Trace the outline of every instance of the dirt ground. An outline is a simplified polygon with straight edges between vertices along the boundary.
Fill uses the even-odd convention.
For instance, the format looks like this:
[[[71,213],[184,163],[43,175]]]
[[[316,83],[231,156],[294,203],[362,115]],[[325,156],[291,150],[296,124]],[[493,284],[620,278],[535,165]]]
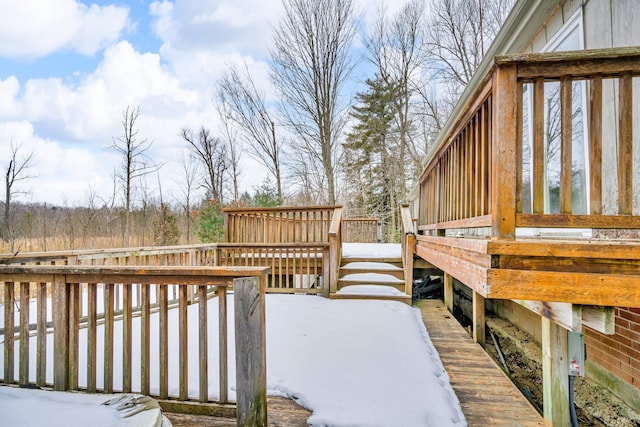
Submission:
[[[502,366],[495,346],[491,334],[495,337],[509,370],[509,375],[515,383],[540,411],[542,410],[542,383],[541,348],[534,338],[514,325],[499,318],[489,317],[487,321],[487,337],[486,350],[495,359],[498,364]],[[601,387],[584,378],[578,377],[575,382],[574,397],[576,405],[576,412],[580,426],[598,426],[627,427],[640,426],[640,415],[629,408],[619,399]]]

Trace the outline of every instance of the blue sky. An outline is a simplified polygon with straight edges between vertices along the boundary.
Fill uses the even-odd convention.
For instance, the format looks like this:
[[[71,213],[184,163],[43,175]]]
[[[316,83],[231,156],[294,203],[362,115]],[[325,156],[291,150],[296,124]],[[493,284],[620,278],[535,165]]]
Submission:
[[[178,135],[182,127],[198,128],[203,125],[215,131],[219,125],[212,99],[214,84],[229,64],[247,63],[257,84],[270,97],[268,49],[271,38],[271,25],[277,23],[282,9],[281,0],[132,0],[128,2],[69,0],[0,0],[0,169],[4,170],[8,162],[11,144],[20,145],[22,153],[35,152],[30,174],[35,176],[21,184],[26,193],[21,200],[73,205],[85,205],[91,192],[105,199],[112,191],[112,175],[120,160],[114,151],[108,148],[122,132],[120,120],[127,105],[140,106],[139,135],[154,142],[150,154],[153,160],[164,165],[160,171],[164,198],[180,198],[182,162],[187,147]],[[266,171],[247,156],[242,155],[242,188],[251,191],[266,175]],[[362,0],[360,6],[368,15],[373,14],[378,0]],[[148,184],[153,197],[157,181],[155,177]]]

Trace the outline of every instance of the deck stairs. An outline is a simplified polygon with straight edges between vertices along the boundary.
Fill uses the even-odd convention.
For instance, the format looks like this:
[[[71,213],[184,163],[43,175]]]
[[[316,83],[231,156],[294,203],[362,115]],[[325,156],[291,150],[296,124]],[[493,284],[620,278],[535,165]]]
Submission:
[[[369,299],[398,301],[411,304],[411,296],[406,294],[404,272],[401,256],[398,249],[397,256],[389,253],[388,247],[382,251],[376,249],[379,244],[371,244],[367,246],[360,246],[358,251],[349,251],[347,247],[343,247],[343,255],[341,259],[337,287],[337,292],[331,293],[331,299]]]

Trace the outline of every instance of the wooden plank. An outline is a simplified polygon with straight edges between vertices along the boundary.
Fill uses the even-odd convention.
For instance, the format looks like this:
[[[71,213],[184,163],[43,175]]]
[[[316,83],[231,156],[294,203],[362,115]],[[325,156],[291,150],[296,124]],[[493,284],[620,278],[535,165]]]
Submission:
[[[587,326],[605,335],[613,335],[615,332],[615,307],[593,306],[586,305],[582,307],[582,319],[583,325]]]
[[[114,370],[113,366],[114,348],[114,284],[108,283],[103,285],[104,301],[104,322],[103,373],[103,391],[106,393],[113,393],[113,374]]]
[[[602,214],[602,75],[596,75],[591,79],[590,86],[589,139],[590,195],[590,214],[595,215]]]
[[[87,391],[91,393],[96,393],[97,360],[97,284],[93,283],[89,283],[87,286],[87,348]]]
[[[20,343],[19,348],[19,384],[24,385],[28,384],[29,380],[29,307],[29,292],[30,282],[20,282],[20,313],[19,336]]]
[[[625,306],[634,307],[640,307],[640,287],[637,287],[639,276],[610,275],[572,272],[571,273],[557,272],[492,269],[487,272],[487,298],[536,300],[558,302],[568,302],[586,305],[616,306],[623,302]]]
[[[265,309],[265,282],[256,278],[234,279],[234,294],[236,341],[237,426],[267,426],[266,383]]]
[[[178,290],[179,307],[178,308],[178,334],[179,346],[178,350],[179,356],[179,400],[188,400],[188,349],[189,345],[188,338],[188,323],[187,308],[188,304],[187,295],[187,288],[184,286],[180,286]]]
[[[157,292],[158,296],[159,310],[159,372],[160,379],[159,390],[159,396],[162,400],[168,398],[168,306],[167,285],[158,285]]]
[[[470,228],[487,227],[491,226],[492,216],[490,215],[484,215],[477,217],[471,218],[467,218],[458,220],[442,222],[434,224],[430,224],[420,225],[417,230],[435,230],[457,228]]]
[[[599,228],[622,229],[631,229],[640,228],[640,216],[614,215],[578,215],[556,214],[518,214],[516,217],[516,224],[520,227],[570,228]]]
[[[569,426],[570,417],[569,412],[568,369],[568,357],[567,330],[542,316],[542,345],[543,393],[543,409],[545,422],[553,426]]]
[[[504,240],[487,242],[486,253],[490,255],[506,255],[540,257],[577,258],[640,260],[640,244],[627,241],[586,240],[574,240],[528,239],[516,241]]]
[[[68,283],[69,295],[69,317],[68,328],[69,340],[68,344],[69,348],[69,371],[68,390],[78,390],[79,359],[79,330],[80,308],[80,283]]]
[[[567,76],[561,77],[560,90],[561,128],[561,159],[560,182],[560,211],[564,214],[572,214],[572,182],[573,178],[572,167],[572,149],[573,137],[572,122],[573,118],[572,103],[572,80]]]
[[[515,66],[505,66],[497,68],[494,74],[493,87],[494,91],[493,106],[494,117],[493,117],[491,169],[491,188],[492,238],[515,238],[516,162],[516,130],[514,124],[517,119],[516,114],[517,84],[517,70]]]
[[[532,213],[541,215],[544,211],[545,169],[546,161],[545,157],[544,140],[544,126],[545,122],[544,117],[544,81],[541,77],[534,81],[534,88],[532,96],[533,112],[533,148],[532,157],[533,181],[532,185],[533,199]]]
[[[528,309],[541,316],[546,318],[568,330],[578,332],[582,331],[582,306],[569,303],[548,302],[525,300],[513,300],[518,304]]]
[[[141,350],[141,388],[142,394],[150,394],[150,340],[151,336],[150,323],[150,285],[141,285],[141,336],[140,340]]]
[[[516,213],[522,213],[523,169],[523,143],[524,145],[523,134],[524,119],[523,108],[523,99],[524,85],[519,82],[517,86],[516,99],[516,141],[517,141],[515,154],[516,158]]]
[[[11,385],[14,381],[14,338],[15,334],[14,319],[14,310],[15,288],[14,282],[4,281],[4,343],[3,347],[4,351],[4,382]]]
[[[633,215],[633,85],[631,73],[625,73],[619,80],[619,126],[618,149],[618,213],[621,215]]]
[[[69,338],[68,329],[69,313],[68,309],[69,305],[69,297],[68,286],[64,276],[60,275],[55,275],[53,285],[53,299],[52,303],[53,309],[54,335],[54,390],[59,391],[67,390],[69,374]]]
[[[207,322],[207,286],[199,286],[197,289],[198,302],[199,330],[199,402],[204,403],[208,402],[208,351]]]
[[[217,296],[218,296],[219,328],[218,332],[219,336],[219,396],[220,394],[219,403],[226,403],[228,400],[228,345],[227,326],[228,322],[227,307],[227,287],[218,287]],[[235,297],[235,286],[234,288],[234,299]],[[236,346],[236,352],[239,351]],[[236,328],[236,335],[237,333],[237,326]]]
[[[123,284],[123,333],[123,347],[122,351],[123,363],[123,369],[122,373],[123,377],[123,392],[127,393],[131,392],[132,376],[132,284]]]
[[[37,304],[37,334],[36,343],[37,348],[36,359],[36,385],[43,388],[46,384],[46,371],[47,363],[46,359],[47,347],[47,303],[48,299],[47,290],[47,283],[38,283]]]

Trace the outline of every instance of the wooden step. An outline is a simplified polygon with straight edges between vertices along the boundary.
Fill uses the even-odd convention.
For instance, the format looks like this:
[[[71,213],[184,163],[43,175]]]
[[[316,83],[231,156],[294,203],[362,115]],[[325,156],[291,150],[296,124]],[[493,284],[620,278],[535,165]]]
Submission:
[[[402,302],[410,305],[412,304],[412,300],[411,296],[407,295],[363,295],[343,294],[333,293],[329,295],[331,299],[368,300],[374,300],[395,301]]]
[[[405,283],[403,279],[392,276],[393,275],[367,272],[365,273],[350,274],[339,279],[337,287],[339,290],[347,286],[356,285],[376,285],[393,287],[404,293],[405,289]]]
[[[388,263],[398,267],[403,267],[402,259],[398,257],[388,258],[363,257],[362,257],[341,257],[341,266],[354,262],[364,262],[371,263],[369,262],[382,263]]]
[[[401,269],[375,269],[377,270],[367,269],[349,268],[341,267],[339,271],[339,278],[343,278],[345,276],[354,274],[367,273],[376,273],[388,275],[396,278],[402,280],[404,279],[404,271]]]

